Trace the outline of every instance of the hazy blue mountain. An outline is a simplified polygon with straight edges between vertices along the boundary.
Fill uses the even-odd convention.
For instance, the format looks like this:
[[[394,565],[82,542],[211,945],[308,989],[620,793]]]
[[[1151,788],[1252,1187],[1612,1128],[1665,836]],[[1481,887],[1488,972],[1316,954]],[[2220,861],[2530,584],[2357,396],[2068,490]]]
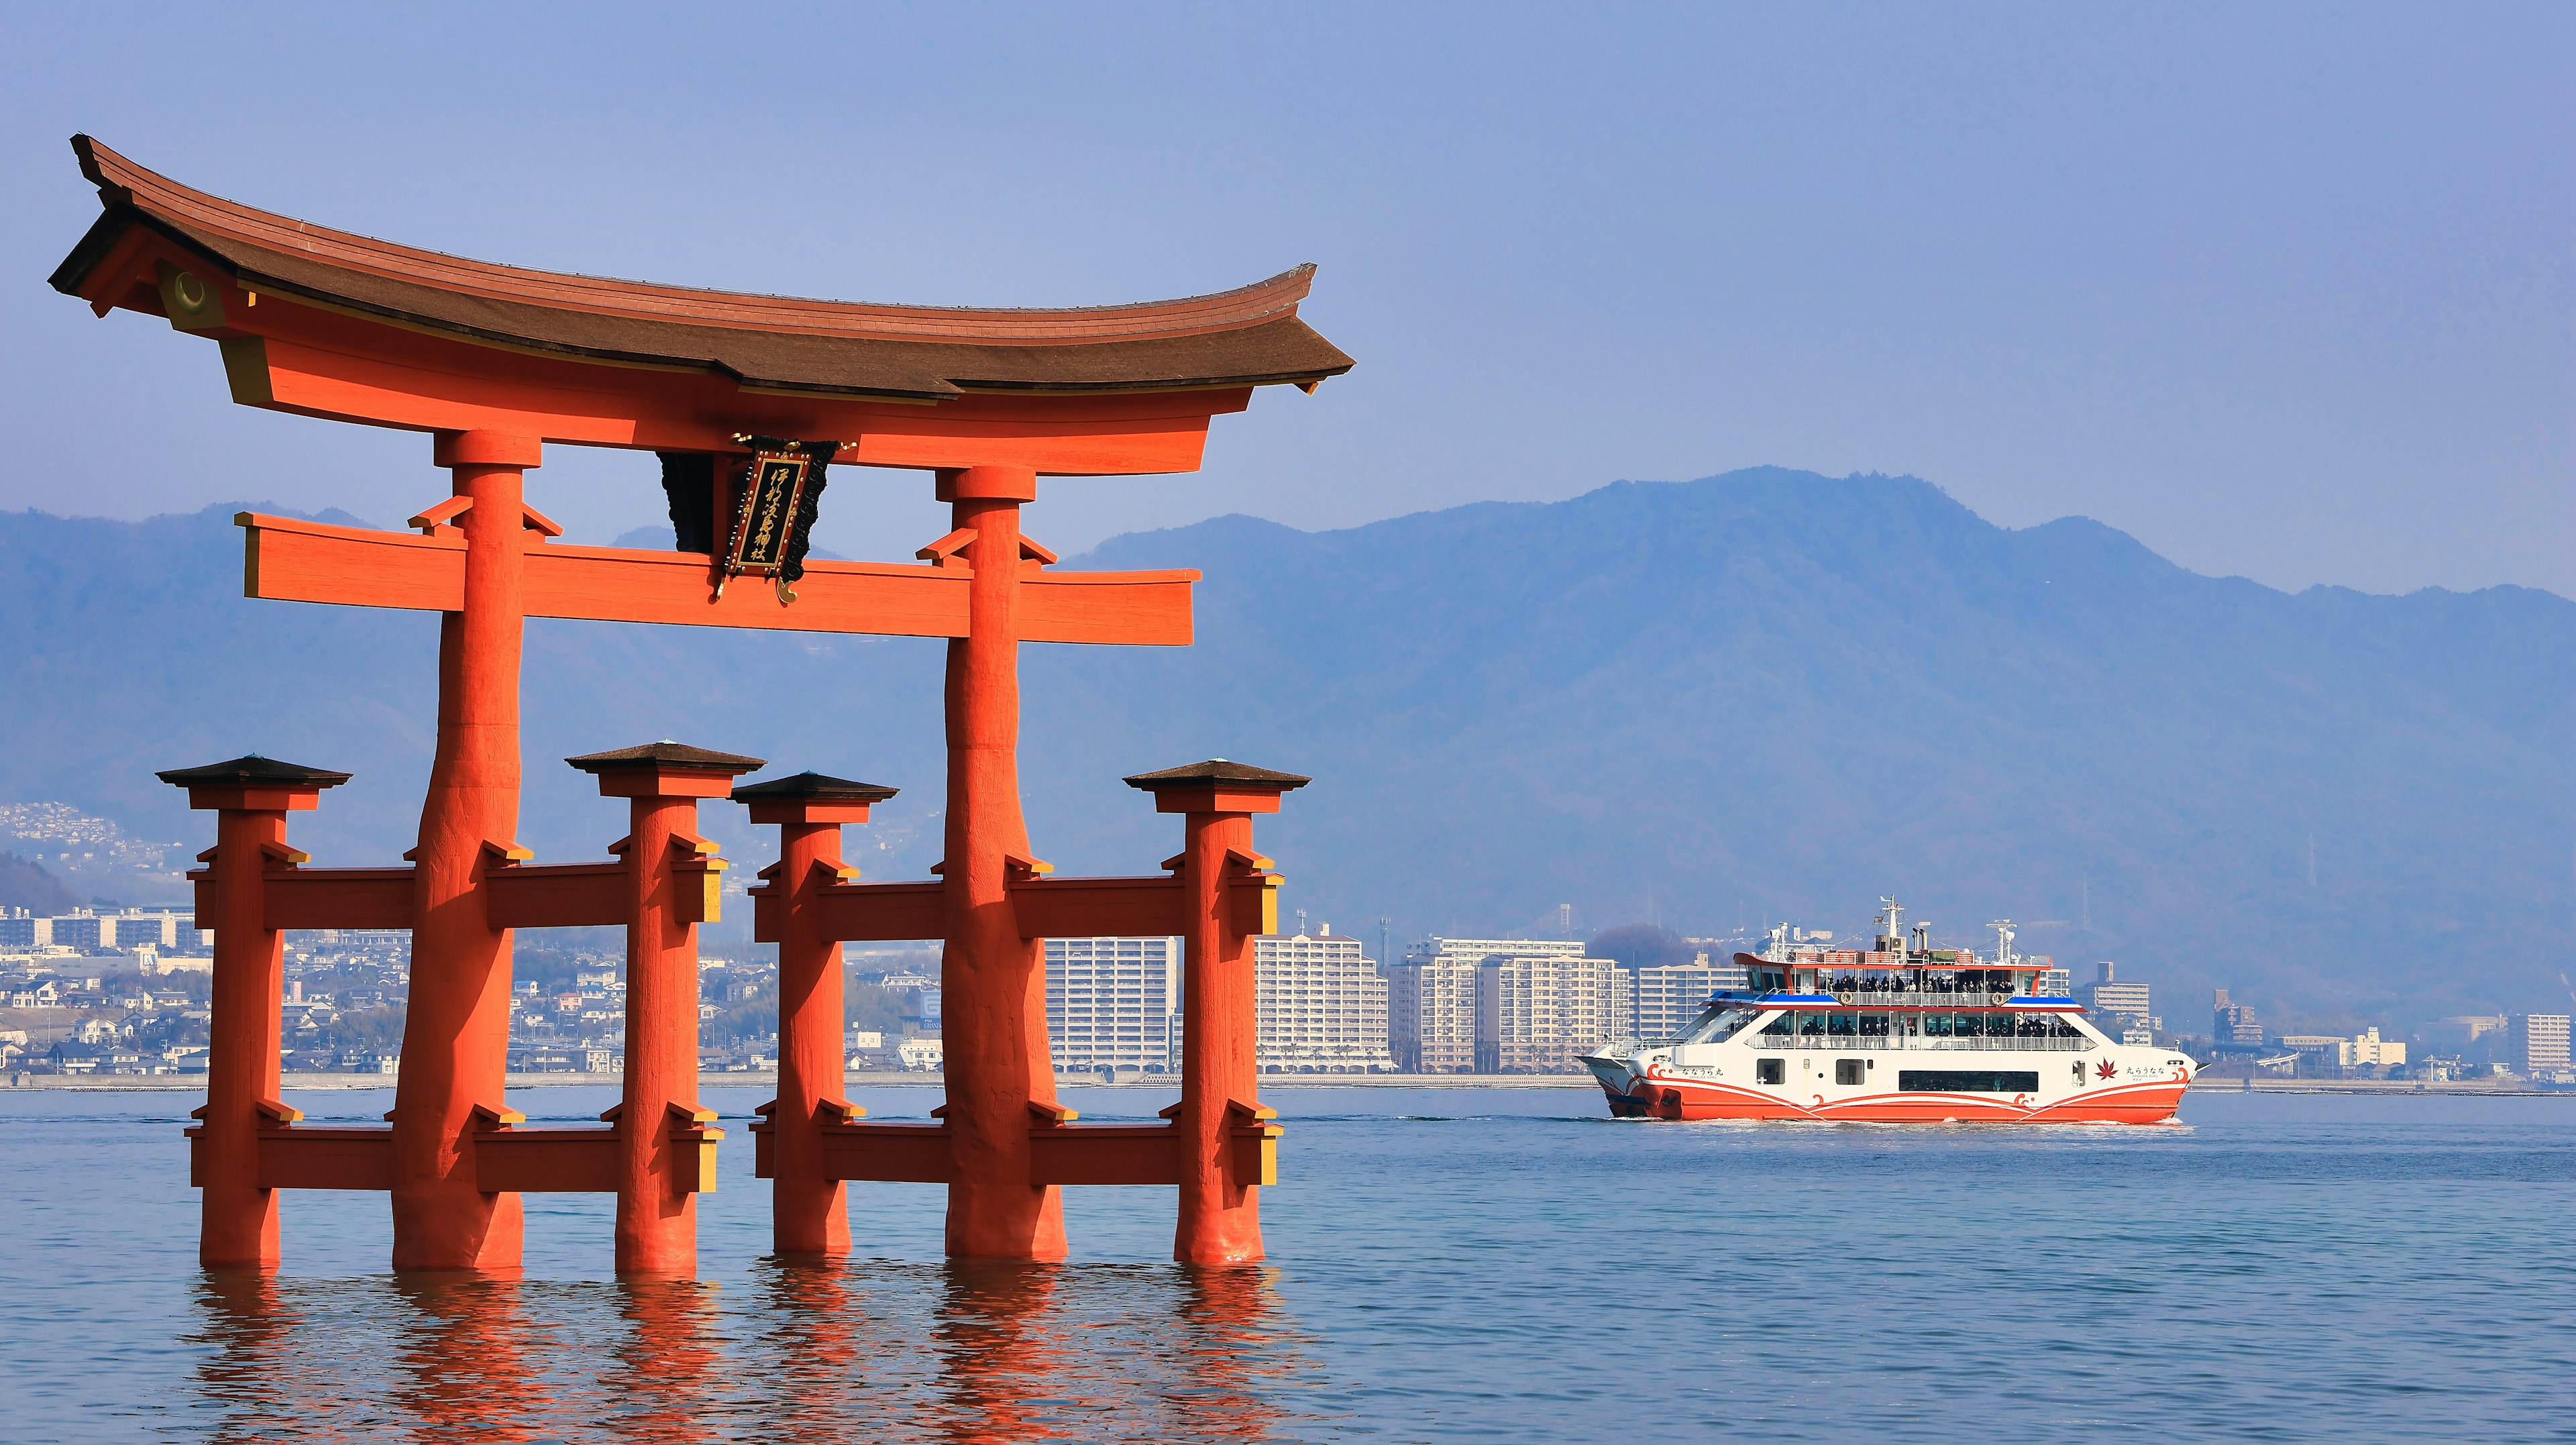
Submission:
[[[82,900],[38,863],[7,852],[0,852],[0,907],[26,908],[40,915],[59,915],[79,906]]]
[[[1567,902],[1580,932],[1648,916],[1691,933],[1782,917],[1850,932],[1888,892],[1956,939],[1999,915],[2024,920],[2023,944],[2078,968],[2108,957],[2157,984],[2169,1024],[2198,1025],[2213,983],[2318,1026],[2564,1003],[2557,973],[2576,883],[2576,603],[2524,588],[2382,597],[2320,587],[2295,595],[2178,569],[2117,531],[2077,518],[2019,531],[1995,528],[1921,481],[1760,469],[1684,484],[1619,483],[1561,504],[1484,504],[1315,535],[1240,516],[1113,540],[1070,566],[1201,568],[1198,646],[1186,650],[1031,647],[1025,669],[1024,767],[1036,849],[1067,871],[1142,871],[1174,849],[1178,829],[1117,777],[1215,754],[1315,775],[1261,834],[1291,878],[1290,904],[1353,934],[1546,930]],[[427,757],[435,618],[241,601],[230,506],[137,524],[0,516],[0,596],[26,645],[1,721],[0,796],[73,801],[158,837],[199,835],[149,771],[254,749],[360,774],[295,833],[330,861],[386,859],[408,844]],[[939,644],[537,622],[528,631],[526,841],[546,857],[595,856],[624,820],[555,758],[664,735],[904,787],[881,827],[851,832],[872,877],[911,876],[937,857]],[[738,857],[758,843],[710,807]]]

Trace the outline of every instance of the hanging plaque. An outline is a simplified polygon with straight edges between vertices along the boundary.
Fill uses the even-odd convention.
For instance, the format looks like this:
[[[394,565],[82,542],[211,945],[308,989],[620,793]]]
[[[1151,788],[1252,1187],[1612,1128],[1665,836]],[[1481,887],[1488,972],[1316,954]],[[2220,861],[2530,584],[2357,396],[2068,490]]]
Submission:
[[[754,446],[751,458],[737,473],[731,541],[718,559],[717,597],[731,577],[746,573],[774,578],[781,604],[794,602],[792,583],[801,578],[826,469],[839,444],[832,442],[802,442],[741,434],[735,440]]]

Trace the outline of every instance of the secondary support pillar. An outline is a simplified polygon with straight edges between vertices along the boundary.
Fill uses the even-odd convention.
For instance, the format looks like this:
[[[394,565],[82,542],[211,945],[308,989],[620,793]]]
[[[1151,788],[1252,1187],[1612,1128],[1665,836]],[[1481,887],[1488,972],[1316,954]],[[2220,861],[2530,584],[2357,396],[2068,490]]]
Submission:
[[[487,847],[507,848],[515,837],[520,787],[519,690],[523,625],[522,558],[527,519],[522,473],[543,460],[535,438],[480,431],[439,434],[434,459],[452,472],[454,497],[421,520],[461,529],[466,546],[463,609],[441,615],[436,749],[416,847],[412,976],[393,1119],[393,1264],[396,1269],[516,1268],[521,1258],[523,1226],[517,1195],[482,1192],[476,1184],[470,1138],[475,1107],[501,1108],[507,1061],[512,932],[489,926],[479,888]]]
[[[273,1269],[281,1258],[276,1191],[261,1186],[259,1164],[262,1106],[279,1100],[281,1076],[282,935],[264,919],[264,876],[272,865],[303,861],[286,844],[286,812],[315,808],[321,790],[344,783],[350,775],[249,756],[203,767],[160,772],[162,781],[188,789],[191,808],[217,811],[218,842],[211,856],[213,916],[197,922],[214,930],[207,1097],[192,1139],[192,1158],[201,1192],[200,1264],[211,1269]]]
[[[756,938],[778,944],[780,977],[778,1094],[763,1126],[773,1192],[774,1249],[781,1255],[845,1256],[850,1247],[844,1185],[825,1173],[821,1133],[823,1123],[849,1121],[860,1113],[844,1099],[846,1017],[841,944],[825,928],[816,892],[829,883],[855,881],[858,872],[842,863],[842,825],[867,821],[869,805],[894,797],[896,789],[809,773],[733,790],[733,800],[749,805],[751,822],[781,826],[780,860],[762,874],[765,884],[756,894]]]
[[[596,775],[603,795],[630,799],[631,832],[615,849],[624,856],[628,899],[625,1085],[622,1102],[613,1112],[619,1135],[615,1265],[621,1273],[693,1273],[696,1267],[695,1198],[713,1183],[702,1166],[704,1151],[722,1136],[698,1101],[698,923],[718,921],[721,863],[711,843],[695,834],[697,799],[727,796],[735,777],[763,766],[760,759],[663,742],[569,759],[571,766]]]
[[[1254,939],[1275,928],[1269,891],[1251,892],[1232,886],[1268,868],[1253,848],[1252,814],[1278,812],[1282,793],[1307,784],[1309,778],[1220,760],[1126,778],[1125,782],[1154,794],[1158,812],[1184,814],[1187,842],[1181,861],[1185,909],[1183,1095],[1173,1119],[1184,1152],[1174,1258],[1189,1264],[1232,1264],[1262,1259],[1257,1192],[1263,1150],[1238,1148],[1238,1136],[1271,1127],[1257,1094]]]
[[[1016,772],[1021,537],[1018,508],[1037,494],[1034,470],[1020,467],[974,467],[939,472],[938,497],[952,504],[956,533],[971,534],[961,553],[972,569],[968,636],[949,642],[945,702],[948,755],[942,1004],[947,1106],[954,1171],[947,1214],[946,1249],[951,1256],[1062,1259],[1068,1250],[1056,1188],[1031,1184],[1029,1127],[1032,1104],[1052,1109],[1057,1100],[1046,1026],[1042,941],[1021,936],[1007,891],[1014,870],[1032,867]]]

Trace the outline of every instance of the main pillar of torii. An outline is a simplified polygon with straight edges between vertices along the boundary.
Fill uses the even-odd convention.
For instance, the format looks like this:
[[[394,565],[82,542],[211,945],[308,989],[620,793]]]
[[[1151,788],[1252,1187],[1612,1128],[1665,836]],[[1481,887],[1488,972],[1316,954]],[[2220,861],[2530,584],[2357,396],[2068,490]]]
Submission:
[[[1019,641],[1186,645],[1192,572],[1051,574],[1052,554],[1021,536],[1019,512],[1044,477],[1196,471],[1213,416],[1243,410],[1259,385],[1314,386],[1352,363],[1296,316],[1313,268],[1216,295],[1127,307],[999,311],[823,302],[613,281],[475,262],[335,231],[192,191],[79,136],[73,148],[104,209],[51,281],[101,314],[123,308],[217,342],[233,399],[270,410],[429,433],[454,494],[412,518],[418,537],[245,514],[249,596],[441,612],[439,741],[401,924],[415,929],[413,991],[394,1126],[395,1263],[406,1268],[512,1267],[521,1250],[516,1196],[475,1188],[475,1110],[501,1107],[511,937],[477,880],[517,858],[519,646],[526,616],[948,638],[947,972],[952,1066],[951,1130],[962,1173],[951,1199],[949,1247],[958,1254],[1047,1257],[1063,1249],[1053,1190],[1010,1181],[1031,1104],[1053,1103],[1037,943],[1011,922],[1008,882],[1028,854],[1015,773]],[[706,506],[672,458],[740,458],[742,435],[838,442],[834,463],[931,470],[956,524],[917,564],[809,563],[792,604],[755,585],[712,594],[706,555],[560,546],[557,529],[522,500],[522,477],[551,443],[661,452],[675,509]]]

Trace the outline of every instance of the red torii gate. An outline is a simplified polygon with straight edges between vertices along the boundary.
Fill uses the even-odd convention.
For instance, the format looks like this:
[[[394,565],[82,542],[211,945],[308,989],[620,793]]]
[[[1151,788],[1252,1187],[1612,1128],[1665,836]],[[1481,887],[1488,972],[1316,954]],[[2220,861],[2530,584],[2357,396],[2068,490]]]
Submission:
[[[619,862],[535,867],[517,845],[520,636],[527,616],[947,637],[947,852],[936,883],[867,885],[842,878],[837,831],[887,791],[813,776],[738,790],[757,820],[782,826],[782,862],[758,891],[758,935],[782,945],[782,1093],[757,1131],[778,1191],[781,1249],[845,1250],[839,1179],[934,1179],[950,1184],[948,1251],[959,1255],[1061,1257],[1060,1183],[1179,1184],[1178,1258],[1209,1263],[1260,1257],[1254,1187],[1268,1179],[1278,1129],[1253,1092],[1250,937],[1274,926],[1276,875],[1252,852],[1250,818],[1306,779],[1218,761],[1129,779],[1185,819],[1187,846],[1159,879],[1053,879],[1031,854],[1018,800],[1018,643],[1187,644],[1191,572],[1055,574],[1019,522],[1041,476],[1195,471],[1213,415],[1242,410],[1259,384],[1313,386],[1352,363],[1296,317],[1312,267],[1220,295],[1123,307],[1004,311],[862,305],[702,291],[492,266],[325,229],[186,189],[80,136],[72,143],[105,211],[51,280],[98,311],[133,309],[218,342],[231,395],[246,405],[431,433],[454,496],[411,519],[418,536],[243,514],[249,596],[442,612],[437,748],[417,846],[400,869],[309,869],[284,840],[284,817],[346,776],[253,758],[163,775],[221,818],[198,898],[217,935],[216,1060],[195,1140],[209,1266],[276,1262],[275,1187],[385,1188],[392,1196],[395,1268],[515,1267],[521,1252],[520,1190],[615,1189],[621,1269],[693,1268],[692,1193],[711,1184],[715,1128],[695,1101],[695,923],[714,919],[716,859],[693,831],[694,808],[762,761],[664,743],[572,760],[634,806]],[[809,562],[792,606],[749,586],[710,596],[705,555],[566,546],[521,493],[547,442],[654,450],[672,458],[740,457],[742,435],[842,439],[833,461],[932,470],[955,525],[912,565]],[[1068,932],[1181,932],[1188,938],[1184,1096],[1169,1126],[1075,1128],[1053,1092],[1039,939]],[[277,1099],[278,929],[408,927],[414,934],[412,997],[390,1130],[303,1129]],[[627,1096],[607,1130],[527,1130],[503,1105],[512,928],[597,923],[628,927],[630,984]],[[839,939],[941,937],[949,1098],[937,1126],[864,1125],[837,1095]]]

